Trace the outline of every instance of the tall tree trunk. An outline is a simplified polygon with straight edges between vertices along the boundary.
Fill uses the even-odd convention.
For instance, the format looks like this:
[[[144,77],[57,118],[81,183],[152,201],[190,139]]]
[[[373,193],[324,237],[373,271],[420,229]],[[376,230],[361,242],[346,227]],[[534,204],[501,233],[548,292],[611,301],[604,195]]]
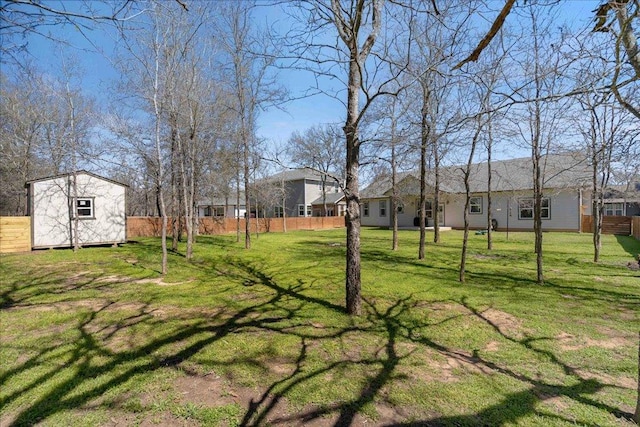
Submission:
[[[539,135],[538,129],[534,138],[534,146],[532,150],[534,202],[534,219],[535,248],[536,258],[537,284],[544,284],[543,271],[543,254],[542,241],[543,237],[542,228],[542,214],[541,216],[543,192],[542,183],[542,171]],[[536,127],[539,127],[540,115],[533,119],[536,120]]]
[[[465,203],[463,215],[464,219],[464,228],[459,277],[459,282],[465,282],[466,263],[469,231],[469,217],[471,193],[470,186],[470,177],[473,158],[479,137],[483,127],[480,121],[471,142],[471,146],[467,163],[463,173],[463,178],[465,189]]]
[[[592,208],[593,230],[592,229],[594,250],[594,262],[599,262],[601,243],[602,215],[603,211],[602,206],[602,192],[598,184],[598,157],[594,146],[593,148],[592,157],[592,198],[593,196]]]
[[[172,238],[172,250],[176,253],[178,250],[178,243],[180,239],[181,230],[180,229],[180,214],[179,187],[177,169],[178,156],[177,137],[177,118],[175,117],[175,113],[170,113],[169,117],[171,129],[170,137],[171,141],[171,158],[170,162],[171,184],[171,194]]]
[[[398,249],[398,200],[397,181],[396,146],[395,136],[396,130],[396,121],[394,116],[391,125],[391,178],[392,187],[391,208],[392,234],[392,250],[395,251]]]
[[[487,200],[487,250],[493,250],[493,228],[492,205],[492,144],[492,129],[491,118],[489,118],[487,125]]]
[[[249,189],[250,181],[249,154],[249,145],[248,136],[245,128],[241,133],[243,134],[243,169],[245,193],[246,216],[245,227],[245,249],[251,249],[251,235],[250,226],[251,212],[250,193]]]
[[[440,200],[440,159],[437,139],[435,139],[432,144],[433,148],[434,168],[435,181],[434,184],[434,205],[432,208],[432,212],[434,223],[434,243],[440,243],[440,214],[439,210]]]
[[[236,180],[236,242],[239,243],[240,241],[241,230],[240,223],[240,170],[240,166],[238,165]],[[246,212],[245,215],[246,218]]]
[[[361,227],[359,188],[359,166],[360,144],[357,132],[357,124],[359,113],[359,93],[361,86],[358,59],[356,54],[352,52],[349,69],[347,115],[344,130],[346,141],[346,172],[345,195],[347,204],[346,221],[347,236],[346,259],[346,305],[347,313],[358,316],[361,312],[361,286],[360,225]]]
[[[348,314],[357,315],[361,314],[360,237],[360,225],[359,170],[360,143],[358,133],[358,126],[360,118],[360,92],[362,88],[362,74],[366,59],[371,51],[381,27],[381,16],[382,0],[371,0],[371,31],[359,47],[359,34],[361,30],[361,25],[367,18],[364,1],[359,1],[352,4],[351,10],[345,9],[339,0],[331,0],[332,21],[336,28],[340,38],[345,45],[349,52],[349,61],[347,85],[347,107],[345,124],[343,128],[346,145],[346,180],[344,192],[347,206],[346,219],[346,307]]]
[[[637,390],[637,402],[635,410],[633,417],[633,419],[636,423],[640,425],[640,331],[638,334],[639,341],[638,339],[638,367]]]
[[[429,93],[426,82],[421,82],[422,89],[423,93],[421,113],[421,132],[420,155],[420,180],[419,221],[420,233],[418,257],[421,260],[425,258],[426,230],[427,223],[426,212],[426,184],[427,162],[427,146],[430,132],[428,120],[428,111]]]

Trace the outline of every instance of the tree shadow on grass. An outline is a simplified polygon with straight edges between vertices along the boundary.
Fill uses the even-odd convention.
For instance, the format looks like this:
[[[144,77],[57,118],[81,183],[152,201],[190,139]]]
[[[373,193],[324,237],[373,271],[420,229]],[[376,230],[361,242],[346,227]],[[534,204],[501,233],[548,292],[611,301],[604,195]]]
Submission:
[[[640,254],[640,241],[635,239],[633,236],[627,236],[615,235],[616,240],[625,251],[633,257],[637,261]]]
[[[5,395],[0,402],[0,409],[41,387],[43,391],[30,403],[22,407],[9,424],[13,426],[34,424],[48,419],[61,412],[85,408],[106,393],[115,391],[137,376],[168,368],[179,368],[186,362],[194,363],[194,357],[222,340],[245,334],[255,339],[283,336],[297,340],[297,353],[290,373],[264,385],[263,392],[250,401],[241,417],[240,426],[257,426],[269,424],[289,425],[323,419],[337,426],[351,426],[369,405],[385,400],[385,389],[408,379],[398,369],[413,353],[426,350],[482,368],[486,371],[507,377],[523,384],[527,389],[505,395],[503,400],[476,413],[433,418],[403,423],[401,416],[395,425],[498,425],[517,422],[522,418],[539,412],[535,405],[549,397],[565,397],[628,419],[631,415],[588,397],[607,387],[616,387],[597,380],[583,378],[551,351],[537,349],[534,342],[545,337],[513,338],[464,299],[457,303],[478,319],[492,327],[494,334],[522,348],[525,352],[544,357],[559,368],[573,384],[566,387],[561,379],[553,383],[530,377],[511,368],[466,351],[444,345],[429,337],[432,324],[423,320],[429,307],[411,296],[381,303],[365,300],[363,317],[354,321],[345,321],[342,326],[318,330],[309,327],[308,320],[302,316],[302,308],[309,304],[343,316],[344,308],[330,301],[309,295],[301,283],[289,286],[282,285],[259,266],[240,259],[228,257],[225,261],[229,278],[259,296],[260,300],[240,309],[227,308],[166,327],[165,320],[154,317],[152,304],[144,304],[114,327],[99,327],[98,317],[112,307],[112,303],[79,312],[76,326],[79,336],[62,348],[65,366],[72,375],[57,376],[61,366],[50,362],[51,354],[57,351],[57,345],[47,346],[0,377],[2,384],[37,366],[46,369],[36,377]],[[371,373],[356,392],[332,404],[290,415],[281,415],[274,410],[285,399],[315,378],[330,373],[339,374],[364,365]],[[349,340],[352,334],[365,334],[375,348],[364,349],[356,354],[338,354],[319,366],[307,363],[314,344],[337,339]],[[109,338],[141,325],[160,331],[157,336],[143,343],[121,351],[112,350],[104,343]],[[240,354],[231,361],[210,361],[211,367],[217,364],[238,365],[247,363],[257,366],[265,365],[261,355]],[[573,420],[544,412],[544,416],[569,422]],[[412,344],[409,348],[398,344]]]

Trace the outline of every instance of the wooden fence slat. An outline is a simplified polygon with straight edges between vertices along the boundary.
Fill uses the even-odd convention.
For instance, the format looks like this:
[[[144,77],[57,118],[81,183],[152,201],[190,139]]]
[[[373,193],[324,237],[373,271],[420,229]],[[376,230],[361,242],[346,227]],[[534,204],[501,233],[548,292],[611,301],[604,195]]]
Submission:
[[[309,217],[305,218],[291,217],[286,219],[286,227],[288,231],[299,230],[327,229],[344,227],[345,223],[344,217]],[[161,218],[157,217],[127,217],[127,238],[159,236],[161,233]],[[230,234],[236,232],[237,224],[237,219],[231,218],[202,217],[198,219],[199,225],[199,234],[204,235]],[[255,233],[257,225],[259,233],[272,232],[284,232],[283,218],[253,218],[251,221],[251,231]],[[245,218],[240,218],[240,229],[243,233],[245,229]],[[168,220],[169,225],[167,232],[171,234],[171,219]]]
[[[628,236],[632,234],[632,217],[624,216],[603,216],[602,233],[605,234],[624,235]],[[593,217],[589,215],[582,215],[582,232],[589,233],[593,233]]]
[[[29,251],[31,250],[31,217],[0,217],[0,253],[5,253]]]

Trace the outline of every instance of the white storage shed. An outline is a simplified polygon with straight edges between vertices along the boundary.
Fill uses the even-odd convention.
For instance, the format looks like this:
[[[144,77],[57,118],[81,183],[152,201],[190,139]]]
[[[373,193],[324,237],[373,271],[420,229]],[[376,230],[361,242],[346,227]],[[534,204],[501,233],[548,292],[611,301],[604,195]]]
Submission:
[[[78,242],[81,246],[107,244],[126,243],[126,185],[83,170],[75,173],[70,173],[28,181],[26,185],[28,192],[28,213],[31,217],[32,248],[73,247],[77,220],[77,228]]]

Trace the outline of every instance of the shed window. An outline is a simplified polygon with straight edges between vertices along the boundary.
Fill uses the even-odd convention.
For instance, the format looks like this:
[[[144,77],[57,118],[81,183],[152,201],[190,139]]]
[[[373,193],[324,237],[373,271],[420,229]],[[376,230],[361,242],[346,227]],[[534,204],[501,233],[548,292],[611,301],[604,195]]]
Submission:
[[[483,202],[483,198],[481,197],[471,197],[469,201],[470,202],[469,207],[469,212],[472,214],[482,214]]]
[[[76,213],[78,218],[94,218],[94,198],[76,198]]]

